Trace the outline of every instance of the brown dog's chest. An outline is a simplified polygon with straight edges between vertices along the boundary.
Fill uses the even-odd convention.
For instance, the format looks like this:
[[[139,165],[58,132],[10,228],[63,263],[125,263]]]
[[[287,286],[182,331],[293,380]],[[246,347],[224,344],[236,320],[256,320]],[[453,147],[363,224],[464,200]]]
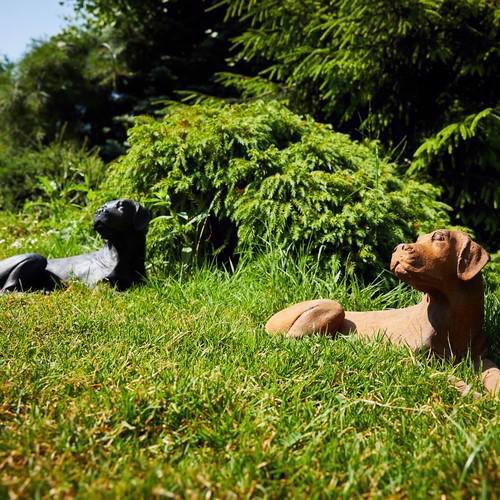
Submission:
[[[482,330],[483,318],[483,307],[482,303],[476,305],[472,308],[468,308],[466,303],[459,301],[456,303],[436,303],[432,301],[428,304],[427,312],[428,322],[434,332],[429,346],[431,350],[441,356],[448,357],[462,358],[469,353],[474,357],[482,355],[484,350],[484,344],[485,338]]]
[[[484,340],[480,326],[483,322],[479,319],[470,317],[462,308],[453,308],[446,302],[433,302],[426,295],[421,303],[404,309],[395,309],[380,311],[356,312],[346,312],[341,332],[346,334],[355,331],[359,336],[367,338],[385,337],[392,343],[399,345],[406,345],[416,351],[424,349],[432,351],[440,356],[462,358],[470,351],[473,356],[482,354],[484,347]]]

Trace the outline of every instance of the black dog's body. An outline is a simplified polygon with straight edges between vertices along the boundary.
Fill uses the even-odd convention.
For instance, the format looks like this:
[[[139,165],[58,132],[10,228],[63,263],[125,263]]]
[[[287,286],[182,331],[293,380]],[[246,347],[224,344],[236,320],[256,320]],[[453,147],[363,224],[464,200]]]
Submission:
[[[35,254],[22,254],[5,259],[0,262],[0,292],[28,289],[45,289],[49,290],[53,288],[55,284],[50,278],[46,271],[47,259],[41,255]]]
[[[115,200],[105,204],[96,214],[94,220],[94,227],[106,241],[106,245],[99,251],[70,257],[48,260],[39,254],[23,254],[0,261],[0,291],[52,290],[56,285],[71,279],[78,279],[90,287],[101,281],[107,281],[122,291],[145,279],[145,269],[144,265],[147,228],[151,217],[148,211],[137,203],[130,200]]]

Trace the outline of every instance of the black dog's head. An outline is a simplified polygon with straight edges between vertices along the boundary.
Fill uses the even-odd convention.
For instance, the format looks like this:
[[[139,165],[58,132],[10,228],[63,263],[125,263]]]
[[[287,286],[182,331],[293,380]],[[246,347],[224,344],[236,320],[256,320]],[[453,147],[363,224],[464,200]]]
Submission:
[[[110,201],[98,209],[94,217],[94,229],[105,239],[111,239],[131,233],[146,233],[148,229],[148,225],[151,219],[151,212],[135,201],[127,199],[119,199]]]

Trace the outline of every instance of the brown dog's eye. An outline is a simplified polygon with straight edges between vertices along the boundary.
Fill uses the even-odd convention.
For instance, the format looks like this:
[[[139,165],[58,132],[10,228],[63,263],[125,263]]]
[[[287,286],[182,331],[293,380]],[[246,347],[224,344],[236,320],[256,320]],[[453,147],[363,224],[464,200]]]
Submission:
[[[446,236],[444,234],[440,232],[437,232],[432,235],[432,241],[444,241],[446,240]]]

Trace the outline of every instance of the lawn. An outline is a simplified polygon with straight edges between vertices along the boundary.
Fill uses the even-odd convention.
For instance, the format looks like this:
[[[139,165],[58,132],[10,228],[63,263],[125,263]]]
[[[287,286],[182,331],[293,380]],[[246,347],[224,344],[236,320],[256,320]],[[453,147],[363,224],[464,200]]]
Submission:
[[[351,497],[359,495],[381,497],[494,497],[500,485],[500,401],[489,398],[460,397],[446,382],[451,373],[480,387],[468,361],[454,365],[381,342],[365,343],[351,337],[333,339],[317,336],[298,341],[268,336],[262,327],[266,319],[279,308],[295,301],[318,297],[337,298],[346,308],[367,309],[402,306],[419,299],[418,295],[401,285],[389,291],[381,280],[365,287],[343,276],[339,269],[322,271],[305,258],[296,260],[277,250],[254,261],[243,261],[234,274],[211,268],[165,275],[154,271],[147,286],[119,294],[103,284],[90,291],[77,284],[52,294],[9,294],[0,297],[0,496],[95,496],[232,497]],[[0,257],[34,247],[57,254],[63,247],[59,235],[44,236],[35,229],[30,237],[22,223],[4,215]],[[498,335],[500,324],[500,298],[491,291],[487,297],[487,331],[491,339]],[[80,243],[67,240],[71,250]],[[15,223],[18,231],[6,228]]]

